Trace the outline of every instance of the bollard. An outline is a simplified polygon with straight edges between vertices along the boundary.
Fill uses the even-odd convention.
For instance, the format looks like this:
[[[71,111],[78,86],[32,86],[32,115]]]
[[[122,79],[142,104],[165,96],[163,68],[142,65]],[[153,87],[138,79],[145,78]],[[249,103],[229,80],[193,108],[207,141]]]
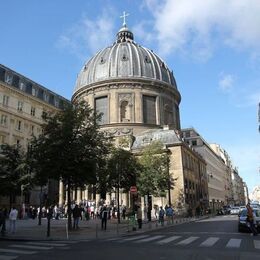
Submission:
[[[117,221],[117,227],[116,232],[118,236],[119,233],[119,223]]]
[[[98,237],[98,224],[96,224],[96,240]]]
[[[66,232],[67,240],[69,240],[69,237],[68,226],[66,222]]]

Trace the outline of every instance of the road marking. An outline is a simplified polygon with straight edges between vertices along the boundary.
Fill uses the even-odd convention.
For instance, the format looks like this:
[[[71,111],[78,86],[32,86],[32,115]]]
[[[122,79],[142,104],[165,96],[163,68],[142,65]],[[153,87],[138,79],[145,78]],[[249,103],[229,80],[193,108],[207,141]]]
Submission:
[[[142,235],[134,237],[133,237],[121,240],[122,241],[117,241],[120,242],[131,241],[140,239],[148,237],[148,235]]]
[[[23,245],[10,245],[10,247],[21,248],[29,249],[42,250],[48,250],[53,249],[53,247],[49,247],[37,246]]]
[[[146,238],[136,241],[133,242],[135,243],[140,243],[147,242],[162,238],[163,237],[165,236],[162,235],[159,235],[155,236]]]
[[[187,245],[198,239],[200,237],[194,237],[192,236],[188,238],[184,240],[183,240],[176,244],[177,245]]]
[[[53,243],[38,242],[26,242],[26,244],[32,245],[47,246],[53,246],[60,247],[67,246],[67,244]]]
[[[239,248],[241,243],[241,239],[230,239],[227,245],[225,246],[228,248]]]
[[[182,236],[171,236],[173,237],[169,237],[159,241],[156,243],[161,245],[169,243],[175,240],[176,240]]]
[[[35,251],[29,251],[23,250],[9,249],[0,249],[0,252],[10,253],[25,254],[34,254],[38,252]]]
[[[10,256],[4,255],[0,255],[0,260],[12,260],[18,258],[18,256]]]
[[[200,244],[200,247],[210,247],[214,245],[219,239],[218,237],[209,237],[209,238],[204,241],[204,242]]]
[[[254,246],[256,249],[260,249],[260,240],[254,240]]]

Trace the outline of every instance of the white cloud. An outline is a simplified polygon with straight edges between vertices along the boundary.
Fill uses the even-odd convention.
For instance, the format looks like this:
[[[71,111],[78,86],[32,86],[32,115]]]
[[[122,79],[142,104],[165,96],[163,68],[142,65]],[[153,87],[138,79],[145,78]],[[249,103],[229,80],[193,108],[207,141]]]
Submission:
[[[230,74],[225,74],[221,73],[221,77],[219,81],[219,88],[224,92],[229,92],[233,89],[233,85],[235,80],[234,76]]]
[[[260,22],[260,0],[254,0],[247,1],[241,0],[211,0],[207,1],[203,0],[181,0],[166,0],[162,1],[156,0],[146,0],[147,5],[155,19],[154,24],[154,28],[157,32],[161,53],[168,54],[176,51],[185,53],[187,50],[187,45],[192,46],[189,52],[192,56],[205,60],[210,58],[215,48],[220,44],[224,44],[237,49],[254,51],[258,53],[260,50],[260,32],[259,28]]]
[[[109,9],[104,10],[100,16],[97,16],[95,20],[92,20],[85,16],[76,24],[70,28],[59,37],[57,44],[56,44],[58,48],[63,48],[69,51],[79,57],[80,59],[84,60],[89,56],[87,55],[92,55],[99,50],[107,46],[113,42],[113,34],[111,34],[111,30],[112,32],[114,27],[114,20],[110,17],[116,17],[116,15],[112,14],[114,11],[108,8]]]

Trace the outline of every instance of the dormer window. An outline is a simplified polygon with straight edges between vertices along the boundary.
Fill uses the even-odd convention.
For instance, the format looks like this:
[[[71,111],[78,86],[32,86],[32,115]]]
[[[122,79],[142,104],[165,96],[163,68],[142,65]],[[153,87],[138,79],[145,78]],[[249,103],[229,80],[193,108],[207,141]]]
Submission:
[[[37,89],[34,87],[32,87],[32,95],[35,96],[37,95]]]
[[[48,102],[49,100],[49,96],[45,91],[44,93],[44,101]]]
[[[20,81],[19,85],[19,89],[23,91],[27,90],[26,89],[26,86],[24,82]]]
[[[128,59],[126,55],[127,54],[123,54],[122,59],[122,61],[127,61]]]
[[[146,63],[150,63],[151,62],[148,56],[145,56],[145,61]]]
[[[13,79],[12,75],[7,73],[5,77],[5,82],[10,85],[12,84],[12,81]]]
[[[105,59],[102,57],[101,56],[100,63],[103,64],[105,63]]]

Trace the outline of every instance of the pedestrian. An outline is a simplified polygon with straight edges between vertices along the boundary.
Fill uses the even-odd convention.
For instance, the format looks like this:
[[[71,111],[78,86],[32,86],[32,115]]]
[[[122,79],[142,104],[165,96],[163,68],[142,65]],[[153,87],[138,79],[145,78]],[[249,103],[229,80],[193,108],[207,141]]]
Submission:
[[[102,230],[104,229],[105,231],[107,226],[108,212],[107,207],[108,206],[104,205],[101,210],[101,226]]]
[[[4,208],[0,208],[0,222],[1,234],[4,235],[6,231],[6,227],[5,223],[6,219],[6,213]]]
[[[81,212],[82,214],[81,210],[77,204],[76,204],[72,211],[73,219],[73,229],[78,229],[79,227],[79,220],[81,216]]]
[[[172,207],[170,205],[169,208],[168,206],[166,210],[167,224],[173,224],[173,220],[174,212]]]
[[[13,206],[9,214],[10,227],[10,231],[13,235],[15,233],[16,229],[16,222],[18,214],[18,210],[14,207]]]
[[[159,222],[163,227],[164,225],[164,219],[165,211],[162,206],[160,206],[159,215]]]
[[[249,203],[246,205],[247,211],[247,219],[248,225],[251,231],[253,236],[257,236],[257,230],[255,226],[255,214],[252,208]]]
[[[138,228],[141,229],[142,227],[142,211],[140,206],[138,204],[137,211],[137,216]]]

